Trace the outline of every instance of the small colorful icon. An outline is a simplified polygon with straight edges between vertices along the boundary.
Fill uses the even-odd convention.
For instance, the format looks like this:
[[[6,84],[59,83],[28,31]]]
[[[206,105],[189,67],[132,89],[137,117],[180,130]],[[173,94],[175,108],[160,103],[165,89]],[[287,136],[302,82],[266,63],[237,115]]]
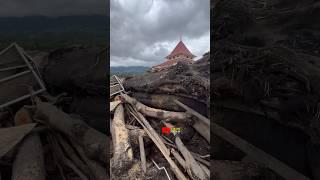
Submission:
[[[169,127],[162,127],[162,134],[169,135],[171,130]]]
[[[166,127],[162,127],[162,134],[169,135],[171,133],[173,133],[173,135],[177,135],[176,134],[181,132],[181,128],[174,127],[172,128]]]

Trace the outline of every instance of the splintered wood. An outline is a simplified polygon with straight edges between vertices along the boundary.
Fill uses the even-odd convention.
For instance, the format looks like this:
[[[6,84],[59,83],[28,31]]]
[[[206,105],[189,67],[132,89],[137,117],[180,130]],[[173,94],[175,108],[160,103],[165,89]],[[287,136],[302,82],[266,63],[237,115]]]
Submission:
[[[176,134],[173,140],[162,137],[159,131],[163,122],[180,123],[189,124],[193,126],[196,124],[201,124],[199,128],[195,128],[199,133],[202,136],[209,142],[209,136],[202,132],[209,132],[209,128],[208,123],[198,118],[200,114],[192,115],[196,113],[190,108],[185,112],[177,112],[149,107],[136,100],[125,93],[121,93],[110,99],[110,113],[114,116],[110,117],[111,125],[111,131],[113,148],[111,164],[111,177],[118,179],[143,179],[148,177],[154,179],[161,178],[153,172],[156,170],[159,174],[163,168],[166,172],[167,179],[176,179],[180,180],[195,179],[206,180],[210,179],[209,164],[202,164],[199,159],[206,161],[206,159],[201,157],[196,157],[184,144],[183,140]],[[149,165],[158,161],[154,161],[155,152],[151,153],[150,148],[157,148],[160,156],[166,161],[166,165],[151,166]],[[136,161],[140,162],[139,169],[132,173],[132,169],[136,169]],[[167,124],[170,128],[175,125]],[[152,124],[151,119],[155,120]],[[194,126],[199,127],[199,125]]]

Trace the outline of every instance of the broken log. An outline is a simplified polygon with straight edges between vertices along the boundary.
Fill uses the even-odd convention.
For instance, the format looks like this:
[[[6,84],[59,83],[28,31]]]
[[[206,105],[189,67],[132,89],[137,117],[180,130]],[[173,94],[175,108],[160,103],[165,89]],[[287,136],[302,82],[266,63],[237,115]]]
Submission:
[[[43,149],[40,138],[37,134],[31,134],[25,138],[20,146],[13,164],[12,177],[13,180],[45,180],[46,178],[46,171],[44,165],[44,160]]]
[[[129,168],[133,161],[133,153],[131,145],[129,139],[129,132],[125,125],[124,116],[124,110],[123,105],[119,104],[116,109],[113,118],[111,131],[113,144],[113,156],[111,161],[111,165],[112,171],[115,175],[120,175],[125,170]]]
[[[146,115],[147,116],[151,117],[168,121],[171,120],[182,122],[188,122],[189,118],[190,120],[190,115],[187,114],[182,112],[177,112],[169,111],[158,109],[152,108],[145,105],[141,103],[135,99],[125,94],[121,94],[121,97],[123,97],[125,101],[134,106],[140,112]]]
[[[38,102],[36,108],[35,119],[39,119],[47,123],[54,128],[62,132],[70,137],[84,148],[88,156],[106,163],[109,161],[107,157],[108,153],[108,146],[109,138],[104,134],[90,127],[85,123],[83,121],[72,118],[67,114],[60,110],[52,104],[44,102]]]

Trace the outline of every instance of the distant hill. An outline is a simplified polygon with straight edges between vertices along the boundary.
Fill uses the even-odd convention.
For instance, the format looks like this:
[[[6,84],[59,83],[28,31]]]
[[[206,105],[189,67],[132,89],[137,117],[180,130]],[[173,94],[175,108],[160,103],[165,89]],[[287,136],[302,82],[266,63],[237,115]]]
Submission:
[[[115,67],[110,67],[110,70],[111,74],[120,73],[142,73],[149,69],[149,67],[139,66],[115,66],[117,67],[113,66]]]
[[[107,16],[97,15],[91,15],[89,16],[72,16],[52,17],[38,16],[16,17],[0,17],[0,47],[3,48],[12,42],[16,42],[26,49],[51,49],[74,44],[79,44],[87,46],[98,46],[105,47],[108,41],[107,38],[108,31]]]

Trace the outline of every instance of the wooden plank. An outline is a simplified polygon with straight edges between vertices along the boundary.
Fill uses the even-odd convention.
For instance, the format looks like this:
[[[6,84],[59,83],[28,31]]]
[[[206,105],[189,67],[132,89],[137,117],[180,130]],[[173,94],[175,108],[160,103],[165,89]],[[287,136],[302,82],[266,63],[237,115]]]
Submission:
[[[146,158],[144,146],[143,138],[142,136],[138,136],[139,138],[139,146],[140,150],[141,164],[143,172],[146,173]]]

